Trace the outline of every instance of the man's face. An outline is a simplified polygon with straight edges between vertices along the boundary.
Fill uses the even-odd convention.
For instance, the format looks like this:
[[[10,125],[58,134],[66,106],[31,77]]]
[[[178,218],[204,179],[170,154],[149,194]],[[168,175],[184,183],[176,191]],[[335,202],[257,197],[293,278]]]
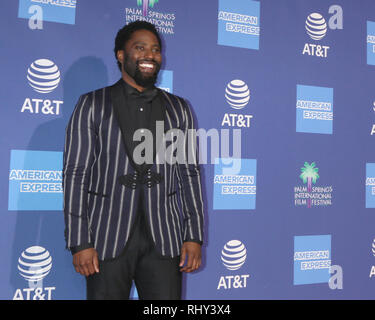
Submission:
[[[126,44],[122,61],[123,63],[123,68],[125,72],[125,76],[129,76],[133,80],[140,86],[146,88],[154,85],[155,84],[162,60],[160,47],[156,36],[151,32],[147,30],[139,30],[134,32]]]

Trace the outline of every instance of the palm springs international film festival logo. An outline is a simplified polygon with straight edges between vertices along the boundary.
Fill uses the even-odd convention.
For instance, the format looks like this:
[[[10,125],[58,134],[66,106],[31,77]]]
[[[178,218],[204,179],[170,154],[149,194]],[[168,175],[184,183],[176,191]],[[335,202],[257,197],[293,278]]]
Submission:
[[[242,0],[219,0],[218,17],[218,45],[237,47],[258,50],[259,48],[260,22],[260,1]]]
[[[309,163],[305,162],[303,167],[300,170],[301,174],[299,176],[303,183],[303,185],[295,186],[294,189],[294,202],[295,206],[307,206],[308,209],[314,206],[328,206],[332,205],[332,198],[333,186],[314,186],[319,178],[319,168],[317,168],[315,162]]]
[[[327,34],[328,29],[334,30],[337,29],[343,29],[343,10],[341,6],[337,5],[331,5],[329,8],[328,13],[331,14],[328,23],[322,14],[317,12],[314,12],[308,15],[305,21],[305,29],[307,34],[314,43],[305,43],[302,52],[303,55],[316,56],[316,57],[327,58],[330,46],[321,43],[320,41],[324,39]]]
[[[61,74],[59,68],[52,60],[45,58],[34,60],[27,69],[26,79],[32,91],[38,95],[37,97],[29,97],[25,99],[21,109],[21,113],[49,115],[60,115],[63,101],[52,98],[50,96],[58,87],[61,80]],[[48,99],[44,98],[48,96]]]
[[[173,35],[174,31],[176,18],[175,13],[163,12],[158,12],[153,10],[156,4],[159,3],[159,0],[131,0],[138,6],[134,7],[125,7],[125,14],[126,24],[137,20],[146,21],[154,24],[158,31],[162,34],[166,34]]]
[[[239,79],[234,79],[228,83],[225,89],[225,99],[229,106],[233,109],[238,111],[244,109],[248,104],[250,100],[250,90],[247,84],[243,81]],[[223,127],[250,128],[253,115],[240,113],[234,113],[225,113],[221,125]]]
[[[245,245],[241,241],[237,240],[229,240],[224,246],[221,252],[221,259],[222,263],[227,270],[232,271],[237,271],[245,264],[247,255],[247,251]],[[224,289],[231,289],[246,288],[247,284],[247,280],[250,276],[249,274],[241,275],[232,275],[222,276],[221,275],[217,289],[217,290]]]
[[[52,292],[56,287],[43,287],[43,281],[51,271],[52,267],[52,258],[48,250],[40,246],[32,246],[22,252],[18,260],[18,266],[17,266],[19,274],[28,282],[28,288],[21,289],[17,289],[12,300],[51,300],[52,296]]]
[[[137,0],[137,4],[138,6],[142,6],[142,10],[143,16],[147,16],[148,11],[148,7],[153,8],[156,2],[157,4],[159,0]]]

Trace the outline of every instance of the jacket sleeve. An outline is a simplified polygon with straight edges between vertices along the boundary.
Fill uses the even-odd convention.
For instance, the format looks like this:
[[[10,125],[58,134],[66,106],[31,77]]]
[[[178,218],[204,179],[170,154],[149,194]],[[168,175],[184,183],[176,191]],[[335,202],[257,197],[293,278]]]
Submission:
[[[95,141],[96,137],[93,120],[92,94],[87,94],[80,97],[71,117],[66,129],[64,154],[63,171],[64,212],[66,248],[70,248],[83,245],[87,245],[91,243],[88,218],[87,200],[90,169],[94,160]]]
[[[204,220],[201,179],[198,152],[198,147],[194,122],[191,110],[185,100],[179,98],[179,102],[182,104],[184,112],[184,123],[182,128],[184,135],[184,161],[178,163],[177,177],[179,182],[180,194],[183,210],[183,219],[184,223],[183,228],[183,242],[192,241],[201,244],[203,243],[203,234]]]

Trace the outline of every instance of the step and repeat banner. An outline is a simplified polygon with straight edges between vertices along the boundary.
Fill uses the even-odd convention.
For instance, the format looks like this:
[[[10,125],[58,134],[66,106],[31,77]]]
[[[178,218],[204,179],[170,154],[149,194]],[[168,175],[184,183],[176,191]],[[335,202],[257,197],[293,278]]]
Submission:
[[[81,94],[115,83],[120,77],[113,51],[115,34],[126,23],[142,19],[155,24],[163,38],[164,60],[158,82],[160,88],[186,98],[192,106],[200,133],[202,173],[206,225],[202,268],[197,272],[184,275],[183,294],[184,299],[374,299],[375,285],[375,2],[371,0],[206,0],[175,1],[171,0],[2,0],[0,6],[3,17],[0,21],[1,110],[0,125],[0,250],[0,299],[19,300],[86,299],[85,280],[73,269],[71,253],[65,248],[62,203],[62,162],[65,128],[76,103]],[[132,298],[137,299],[137,290],[133,287]]]

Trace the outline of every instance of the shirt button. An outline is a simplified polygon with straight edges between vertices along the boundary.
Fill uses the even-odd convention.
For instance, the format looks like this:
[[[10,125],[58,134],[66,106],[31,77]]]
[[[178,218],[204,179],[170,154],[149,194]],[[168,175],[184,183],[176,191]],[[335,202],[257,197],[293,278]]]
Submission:
[[[144,129],[141,129],[140,132],[143,133],[144,131]]]
[[[140,108],[140,111],[143,111],[143,108]]]

